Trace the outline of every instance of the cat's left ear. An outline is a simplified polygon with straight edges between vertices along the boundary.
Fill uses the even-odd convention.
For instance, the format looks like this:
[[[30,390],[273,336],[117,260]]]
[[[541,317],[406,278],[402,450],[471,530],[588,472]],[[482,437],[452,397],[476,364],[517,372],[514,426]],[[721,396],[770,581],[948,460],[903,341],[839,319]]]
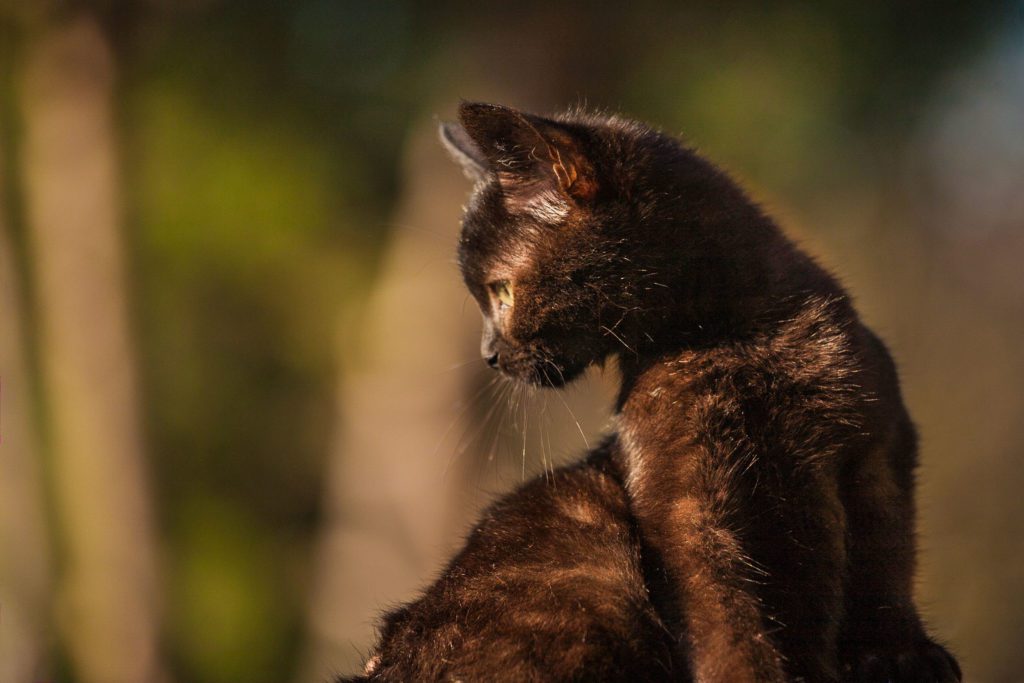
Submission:
[[[563,199],[574,205],[583,206],[593,201],[597,194],[598,184],[594,167],[586,153],[584,141],[571,126],[499,105],[476,103],[463,103],[459,109],[459,118],[465,131],[488,161],[489,166],[496,174],[507,199],[514,205],[547,198],[553,190]]]
[[[485,157],[460,123],[448,122],[442,122],[439,126],[439,136],[442,143],[452,158],[459,164],[467,178],[475,182],[486,178],[489,170],[487,161]]]

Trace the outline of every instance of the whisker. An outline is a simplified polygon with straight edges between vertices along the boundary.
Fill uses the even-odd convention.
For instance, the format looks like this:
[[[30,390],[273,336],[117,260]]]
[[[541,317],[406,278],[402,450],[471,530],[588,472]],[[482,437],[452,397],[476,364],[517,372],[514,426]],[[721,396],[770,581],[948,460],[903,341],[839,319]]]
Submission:
[[[488,389],[492,389],[495,385],[497,378],[493,377],[481,387],[465,402],[451,421],[449,425],[441,436],[432,453],[432,457],[436,457],[437,453],[443,444],[448,435],[458,422],[465,414],[483,395]]]
[[[591,448],[589,441],[581,425],[581,424],[566,400],[562,397],[560,393],[556,393],[556,395],[569,413],[574,422],[588,452]]]
[[[483,419],[483,428],[476,433],[478,437],[489,431],[493,432],[489,445],[486,450],[487,454],[487,462],[494,461],[495,449],[501,429],[501,425],[504,418],[504,413],[501,408],[504,399],[504,395],[508,393],[508,388],[507,383],[499,381],[499,389],[492,398],[492,402]],[[468,448],[469,444],[465,447]]]
[[[456,370],[466,367],[475,363],[481,363],[481,358],[472,358],[467,360],[455,363],[443,370],[442,370],[437,374],[442,374]]]
[[[526,455],[527,447],[528,423],[528,412],[529,408],[528,401],[521,397],[521,401],[523,408],[523,429],[522,448],[521,471],[521,480],[525,482]],[[525,390],[521,392],[521,396],[525,396]]]
[[[435,456],[456,423],[460,421],[467,411],[489,395],[490,406],[487,410],[483,419],[475,430],[468,425],[466,431],[456,443],[452,453],[449,457],[444,470],[445,477],[452,467],[457,463],[473,441],[487,426],[494,410],[494,406],[498,404],[495,400],[495,394],[501,392],[497,377],[494,377],[479,390],[453,420],[435,449]]]
[[[557,396],[571,416],[583,440],[585,447],[589,451],[591,447],[579,421],[567,402],[559,391],[552,392]],[[545,362],[552,366],[559,375],[559,376],[564,387],[565,381],[564,375],[561,370],[556,364],[549,360]]]
[[[606,331],[614,337],[618,341],[629,351],[635,355],[638,355],[635,349],[631,347],[617,334],[610,328],[604,325],[599,326]]]
[[[550,428],[551,424],[550,415],[546,410],[544,416],[547,421],[546,429],[542,433],[542,444],[545,438],[547,442],[548,460],[548,466],[550,470],[550,476],[545,472],[549,482],[554,486],[555,478],[554,450],[552,447],[550,437]],[[547,399],[545,396],[545,408],[546,406]]]
[[[545,394],[543,407],[540,412],[540,424],[538,429],[539,435],[539,442],[541,453],[542,472],[546,480],[548,479],[547,472],[548,456],[546,448],[545,439],[546,426],[549,421],[547,407],[548,399]]]

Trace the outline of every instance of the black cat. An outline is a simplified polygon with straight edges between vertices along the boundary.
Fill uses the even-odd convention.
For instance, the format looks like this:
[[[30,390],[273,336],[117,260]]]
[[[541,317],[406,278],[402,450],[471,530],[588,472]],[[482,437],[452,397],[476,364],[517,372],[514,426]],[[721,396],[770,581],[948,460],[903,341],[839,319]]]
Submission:
[[[577,113],[546,119],[495,105],[463,104],[458,123],[443,126],[442,138],[476,184],[464,221],[458,252],[465,281],[484,314],[483,355],[489,364],[519,381],[559,388],[594,363],[616,355],[623,374],[614,434],[582,464],[558,472],[553,482],[534,481],[493,506],[472,533],[466,546],[422,599],[388,616],[365,677],[380,681],[687,680],[727,683],[800,681],[958,681],[961,673],[954,659],[926,635],[913,605],[915,433],[901,399],[894,366],[883,344],[861,323],[841,285],[792,244],[727,175],[671,138],[629,120]]]

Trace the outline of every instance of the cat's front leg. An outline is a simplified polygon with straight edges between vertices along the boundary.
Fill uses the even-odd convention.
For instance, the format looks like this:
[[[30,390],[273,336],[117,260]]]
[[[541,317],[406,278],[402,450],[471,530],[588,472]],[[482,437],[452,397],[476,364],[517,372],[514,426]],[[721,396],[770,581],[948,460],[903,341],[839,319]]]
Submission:
[[[676,580],[683,606],[686,646],[690,651],[696,680],[709,682],[768,683],[785,681],[781,658],[769,635],[759,600],[751,590],[750,566],[734,532],[705,504],[694,498],[677,500],[666,520],[674,529],[675,542],[657,543],[666,549],[664,560]]]
[[[677,437],[652,427],[644,432],[628,427],[620,435],[625,455],[626,487],[644,540],[666,571],[678,605],[680,650],[688,656],[696,680],[711,683],[772,683],[778,681],[834,682],[839,678],[836,645],[842,608],[845,555],[845,520],[832,468],[800,468],[787,461],[785,451],[773,452],[771,459],[737,435],[705,429]]]
[[[682,657],[689,657],[694,679],[703,683],[781,683],[786,680],[781,657],[770,637],[759,599],[753,591],[752,566],[729,522],[711,500],[701,495],[689,495],[671,500],[647,502],[643,496],[635,500],[634,509],[647,544],[665,569],[680,609],[681,619],[677,644]]]

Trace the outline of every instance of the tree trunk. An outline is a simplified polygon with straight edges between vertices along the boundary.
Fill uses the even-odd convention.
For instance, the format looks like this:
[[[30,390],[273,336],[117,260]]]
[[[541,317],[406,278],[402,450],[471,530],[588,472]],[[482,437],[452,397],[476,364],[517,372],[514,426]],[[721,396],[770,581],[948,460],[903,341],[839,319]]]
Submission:
[[[40,354],[50,426],[56,514],[64,544],[58,621],[79,681],[86,683],[144,683],[159,679],[156,559],[149,495],[146,482],[123,250],[119,235],[120,207],[114,115],[112,107],[115,67],[112,51],[96,20],[81,13],[70,20],[49,22],[31,35],[21,75],[20,101],[25,137],[21,160],[41,337]]]
[[[444,544],[445,505],[459,484],[459,476],[442,477],[446,456],[452,456],[450,447],[434,453],[464,391],[461,373],[437,371],[476,357],[469,316],[460,316],[458,303],[464,298],[450,255],[455,231],[437,226],[457,226],[459,205],[439,205],[435,197],[449,197],[461,179],[442,165],[448,163],[438,151],[433,130],[417,133],[407,162],[410,187],[395,217],[398,225],[419,225],[423,230],[400,230],[388,254],[378,285],[368,303],[368,315],[360,326],[357,348],[342,356],[338,422],[326,483],[326,519],[320,542],[316,583],[310,610],[313,647],[307,680],[320,680],[332,670],[357,668],[362,651],[373,639],[373,622],[382,604],[409,597],[439,561]],[[463,425],[454,425],[452,432],[465,432]],[[423,374],[435,375],[426,383]]]
[[[0,192],[0,373],[0,611],[0,683],[44,680],[51,570],[42,480],[29,375],[25,353],[23,315],[18,274],[7,230],[4,197]],[[0,188],[4,185],[0,168]]]

